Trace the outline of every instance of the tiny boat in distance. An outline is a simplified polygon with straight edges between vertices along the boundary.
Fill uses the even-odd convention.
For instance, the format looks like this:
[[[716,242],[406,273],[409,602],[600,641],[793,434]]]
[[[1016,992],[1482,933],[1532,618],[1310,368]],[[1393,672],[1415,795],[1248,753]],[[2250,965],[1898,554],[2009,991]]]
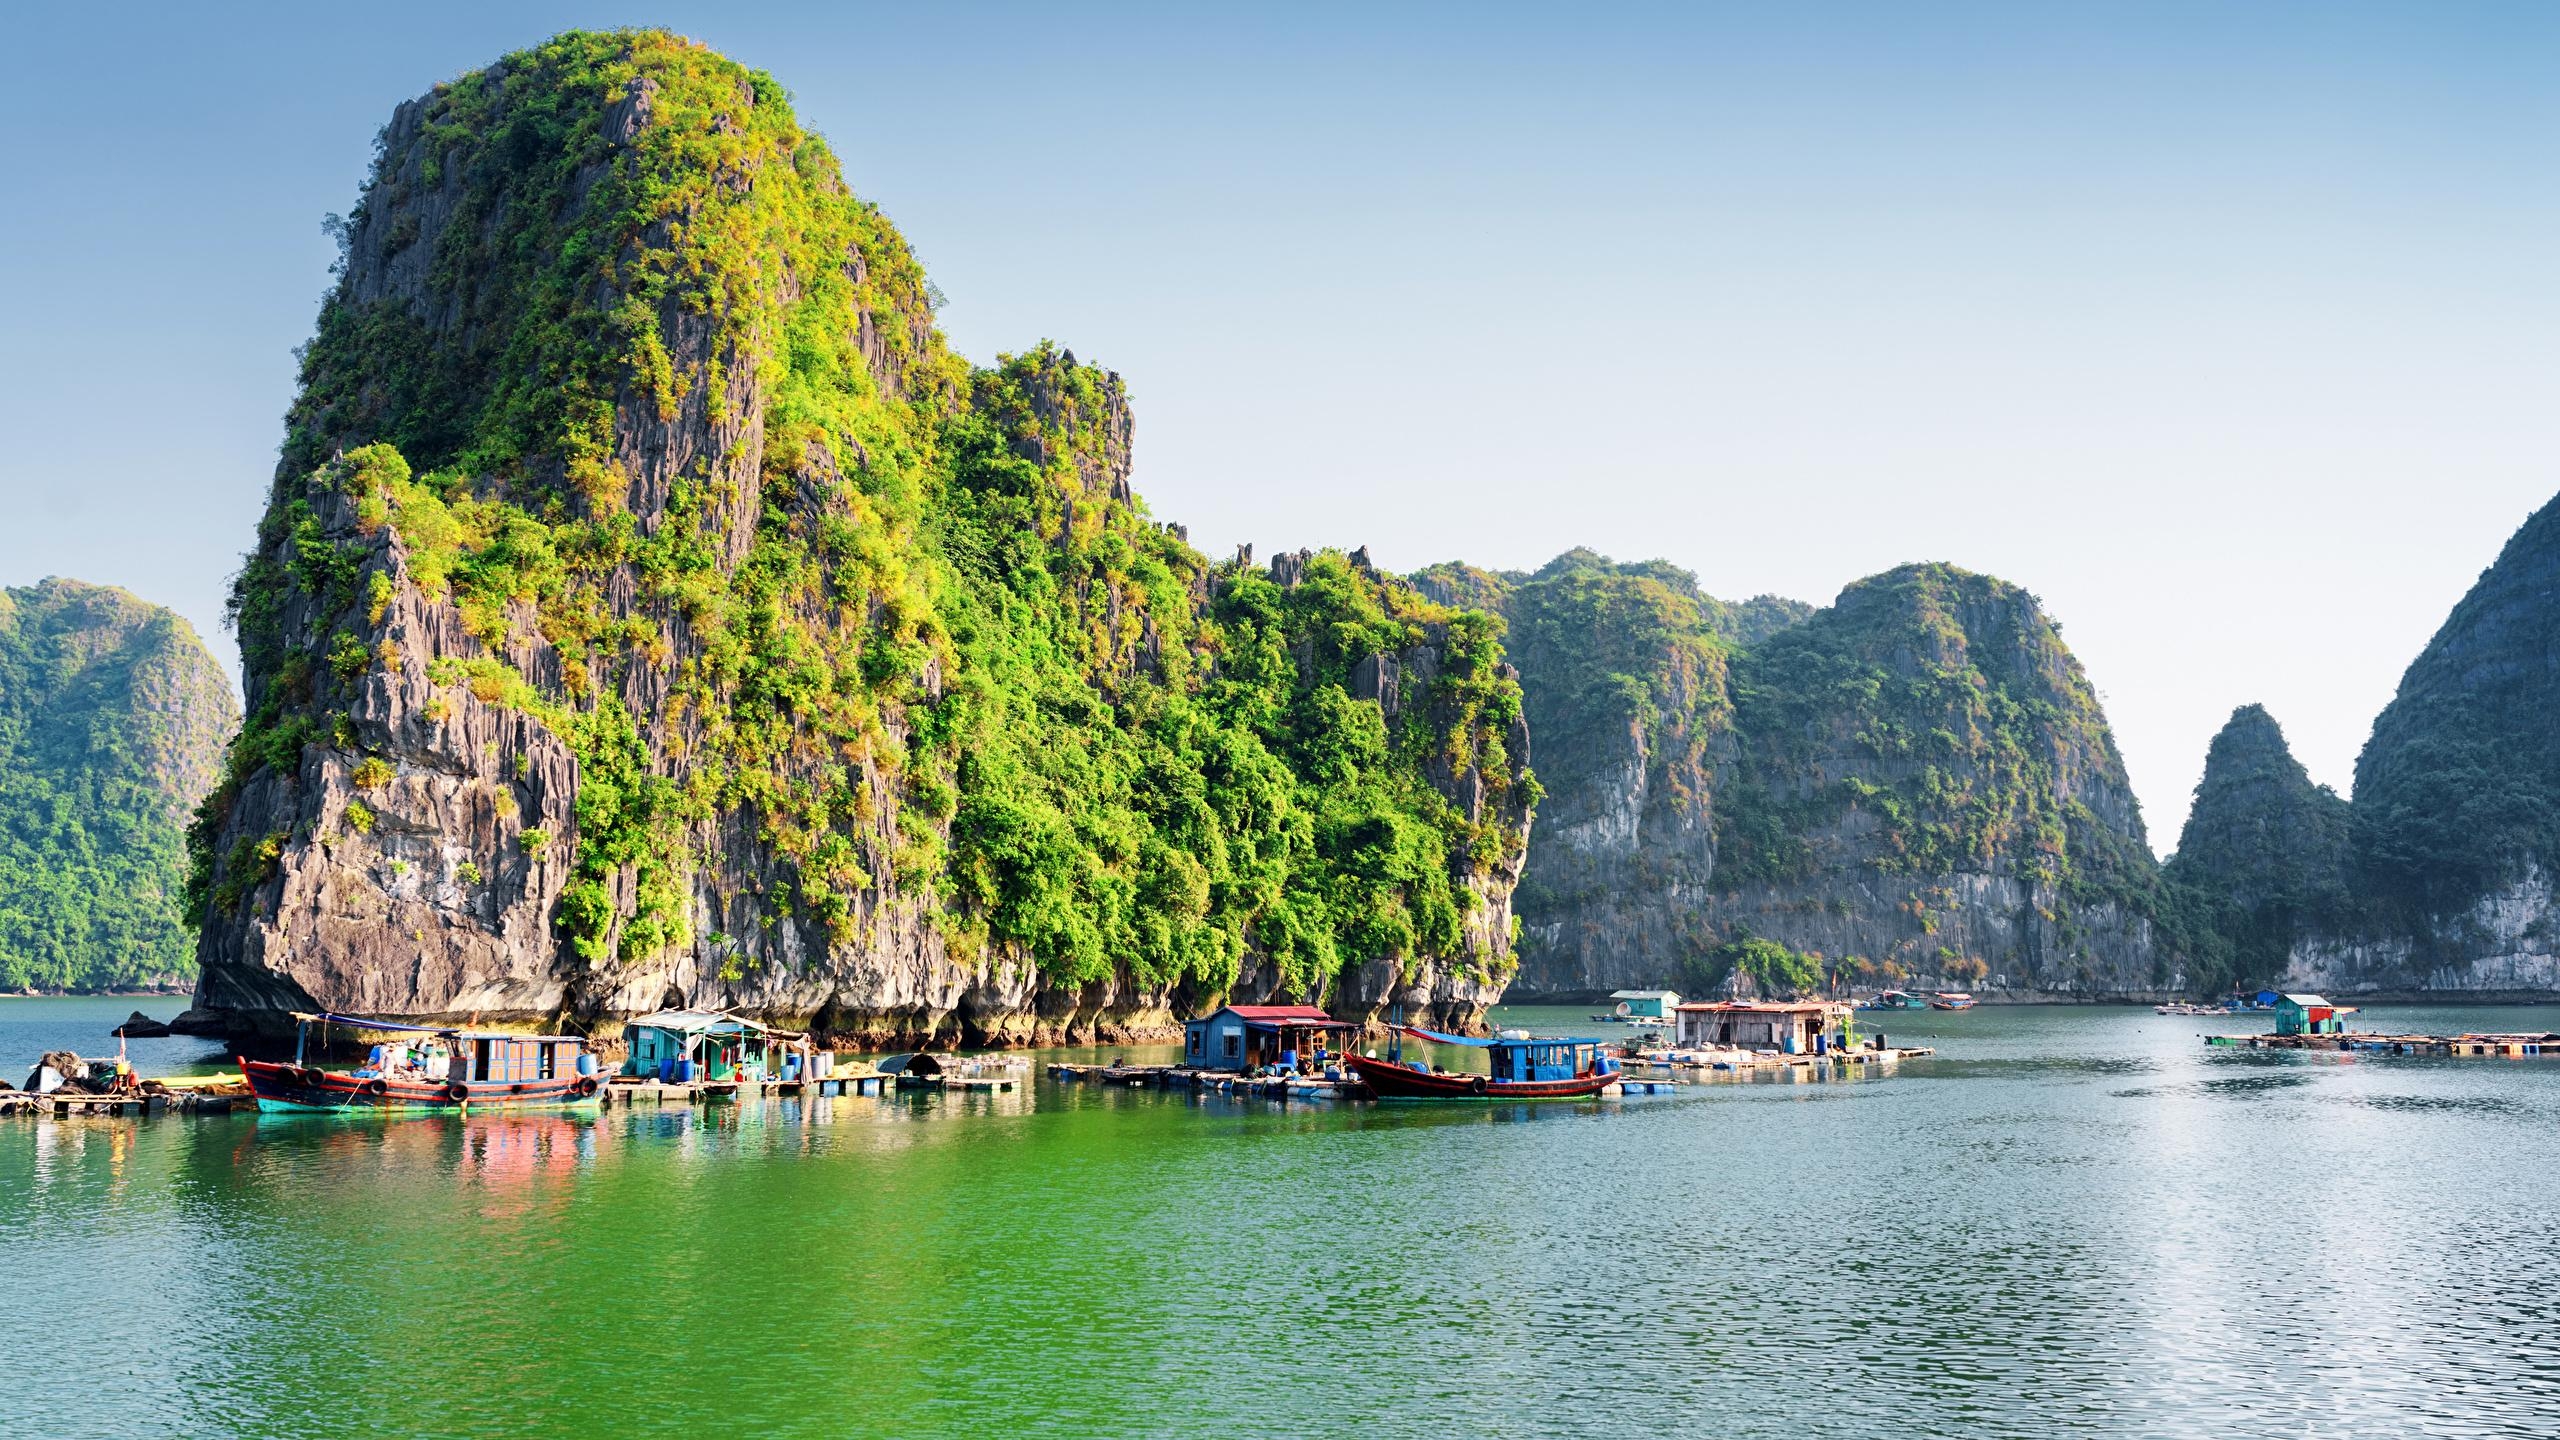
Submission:
[[[590,1107],[598,1105],[603,1083],[594,1058],[581,1037],[436,1028],[331,1014],[298,1014],[296,1060],[289,1064],[240,1059],[243,1075],[263,1112],[380,1111],[407,1112]],[[421,1036],[419,1041],[390,1040],[374,1046],[366,1065],[350,1071],[327,1070],[302,1063],[312,1025],[339,1026],[362,1032]]]
[[[1928,1003],[1931,1009],[1945,1011],[1962,1010],[1972,1008],[1978,1003],[1971,994],[1963,992],[1939,992],[1931,997]]]
[[[1532,1100],[1584,1098],[1596,1095],[1621,1078],[1616,1062],[1600,1052],[1606,1041],[1578,1038],[1534,1038],[1512,1032],[1490,1039],[1456,1036],[1403,1025],[1397,1033],[1438,1043],[1488,1050],[1492,1073],[1440,1071],[1402,1063],[1399,1044],[1392,1059],[1353,1054],[1345,1059],[1380,1100]]]
[[[1926,1008],[1927,1002],[1917,995],[1902,990],[1884,990],[1855,1006],[1858,1010],[1869,1011],[1916,1010]]]

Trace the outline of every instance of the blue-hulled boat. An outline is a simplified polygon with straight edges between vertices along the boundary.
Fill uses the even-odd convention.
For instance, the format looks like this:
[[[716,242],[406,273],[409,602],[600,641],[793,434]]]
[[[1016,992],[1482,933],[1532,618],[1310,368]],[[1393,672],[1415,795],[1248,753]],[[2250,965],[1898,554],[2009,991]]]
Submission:
[[[1397,1026],[1395,1035],[1488,1051],[1490,1073],[1440,1071],[1402,1063],[1399,1042],[1387,1060],[1356,1054],[1345,1059],[1380,1100],[1534,1100],[1583,1098],[1595,1095],[1620,1079],[1617,1062],[1602,1052],[1607,1042],[1591,1038],[1533,1037],[1513,1033],[1488,1039],[1452,1035],[1409,1026]]]

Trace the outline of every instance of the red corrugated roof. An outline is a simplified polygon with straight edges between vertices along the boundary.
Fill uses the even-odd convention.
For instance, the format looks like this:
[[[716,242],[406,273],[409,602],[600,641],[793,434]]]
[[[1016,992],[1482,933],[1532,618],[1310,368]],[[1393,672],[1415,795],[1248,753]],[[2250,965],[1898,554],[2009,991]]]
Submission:
[[[1293,1021],[1326,1022],[1332,1018],[1319,1007],[1308,1005],[1233,1005],[1226,1008],[1245,1020],[1266,1022]]]

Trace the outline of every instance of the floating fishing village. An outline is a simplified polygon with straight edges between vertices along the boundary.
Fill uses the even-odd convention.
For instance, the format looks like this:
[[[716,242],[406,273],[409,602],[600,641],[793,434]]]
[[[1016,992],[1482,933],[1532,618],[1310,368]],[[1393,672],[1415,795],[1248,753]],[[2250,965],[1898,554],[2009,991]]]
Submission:
[[[1938,1052],[1933,1045],[1892,1045],[1882,1030],[1862,1034],[1859,1016],[1914,1010],[1963,1011],[1976,1003],[1968,994],[1880,991],[1859,1002],[1820,999],[1684,1001],[1672,990],[1617,991],[1617,1009],[1589,1018],[1639,1031],[1627,1039],[1537,1034],[1513,1027],[1474,1037],[1403,1023],[1364,1028],[1306,1004],[1229,1004],[1187,1022],[1176,1059],[1037,1060],[1022,1052],[903,1052],[860,1058],[817,1045],[813,1036],[722,1011],[672,1008],[627,1021],[616,1039],[435,1026],[340,1014],[300,1013],[291,1059],[237,1058],[238,1072],[144,1078],[127,1059],[47,1052],[18,1088],[0,1090],[0,1115],[139,1119],[171,1113],[364,1116],[734,1103],[769,1099],[885,1099],[916,1092],[1016,1092],[1040,1075],[1055,1083],[1209,1094],[1293,1103],[1550,1102],[1666,1094],[1708,1080],[1873,1076]],[[2449,1057],[2560,1058],[2560,1032],[2421,1034],[2349,1030],[2354,1009],[2315,995],[2263,991],[2209,1007],[2182,1003],[2153,1007],[2163,1016],[2271,1015],[2269,1032],[2203,1036],[2216,1049]],[[114,1037],[168,1033],[138,1012]],[[362,1063],[329,1069],[330,1058],[360,1056]]]

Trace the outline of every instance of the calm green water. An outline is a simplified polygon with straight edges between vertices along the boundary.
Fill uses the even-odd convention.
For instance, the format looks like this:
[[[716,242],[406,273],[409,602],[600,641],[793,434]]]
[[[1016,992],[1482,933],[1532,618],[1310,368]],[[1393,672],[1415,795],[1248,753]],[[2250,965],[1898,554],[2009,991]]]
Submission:
[[[1501,1435],[2550,1435],[2560,1428],[2560,1062],[2426,1061],[2208,1053],[2196,1036],[2266,1022],[2164,1019],[2144,1011],[1987,1009],[1892,1018],[1892,1033],[1942,1050],[1881,1080],[1702,1084],[1675,1096],[1523,1108],[1299,1107],[1042,1084],[1014,1097],[921,1097],[517,1119],[365,1121],[250,1117],[0,1125],[0,1248],[12,1326],[81,1337],[77,1355],[0,1364],[0,1436],[638,1435]],[[2405,1011],[2375,1017],[2426,1029],[2560,1027],[2560,1011]],[[0,1001],[0,1065],[81,1003]]]

